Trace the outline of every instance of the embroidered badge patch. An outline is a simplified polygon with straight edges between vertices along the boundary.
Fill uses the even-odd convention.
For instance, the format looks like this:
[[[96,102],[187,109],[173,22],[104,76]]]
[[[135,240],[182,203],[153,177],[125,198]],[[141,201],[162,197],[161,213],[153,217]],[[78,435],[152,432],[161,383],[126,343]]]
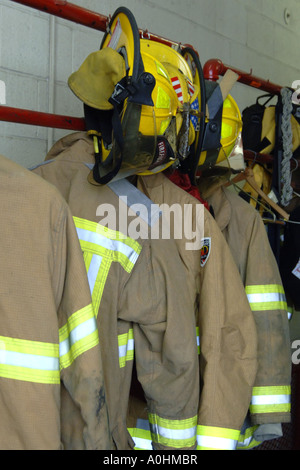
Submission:
[[[201,260],[200,262],[202,268],[206,263],[209,257],[211,249],[211,238],[203,238],[202,241],[201,256]]]

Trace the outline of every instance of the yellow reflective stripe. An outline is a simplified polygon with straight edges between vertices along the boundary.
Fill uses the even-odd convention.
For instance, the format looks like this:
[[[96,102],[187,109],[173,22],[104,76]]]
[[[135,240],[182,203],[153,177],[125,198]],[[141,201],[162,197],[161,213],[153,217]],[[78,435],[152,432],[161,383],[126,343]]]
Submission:
[[[95,222],[79,218],[74,216],[74,221],[83,253],[92,299],[92,303],[96,318],[97,318],[103,293],[110,267],[113,262],[119,262],[126,272],[130,273],[134,266],[141,251],[141,245],[136,241],[124,235],[120,232],[115,231]],[[129,360],[133,360],[134,354],[133,329],[128,332],[118,337],[119,349],[119,363],[120,367],[124,367]]]
[[[197,427],[197,450],[232,450],[236,449],[236,448],[240,433],[240,431],[231,429],[199,425]]]
[[[64,326],[59,329],[59,344],[25,340],[0,336],[0,377],[2,377],[39,383],[54,383],[58,384],[60,381],[60,370],[69,366],[79,355],[92,348],[99,343],[98,332],[92,304],[91,304],[72,315]]]
[[[284,290],[282,285],[273,284],[269,285],[256,285],[246,286],[245,289],[248,299],[252,311],[260,311],[275,310],[279,309],[282,310],[287,310],[287,304]]]
[[[254,433],[259,426],[257,425],[247,428],[243,434],[241,432],[237,446],[237,450],[245,450],[250,449],[257,446],[261,444],[261,442],[255,440],[253,436],[254,436]]]
[[[134,356],[134,346],[133,329],[130,329],[127,333],[120,335],[118,335],[119,357],[119,364],[121,368],[125,366],[127,361],[133,360]]]
[[[290,412],[291,408],[291,386],[271,386],[269,387],[254,387],[253,389],[250,407],[250,413],[271,413]]]
[[[60,355],[60,368],[62,369],[70,366],[77,357],[83,353],[97,345],[99,342],[98,331],[92,303],[86,307],[78,311],[68,318],[67,322],[59,331],[59,339],[60,343],[59,347]]]
[[[89,252],[89,256],[86,257],[88,262],[86,263],[88,280],[90,288],[92,298],[92,302],[96,318],[97,318],[99,311],[101,300],[107,277],[112,261],[109,259]]]
[[[136,241],[124,235],[120,232],[115,231],[95,222],[74,217],[74,220],[81,246],[83,251],[91,252],[101,256],[110,257],[114,261],[119,262],[127,272],[131,272],[136,261],[141,251],[141,245]]]
[[[150,429],[142,429],[137,427],[135,428],[128,428],[128,432],[129,432],[135,444],[134,446],[134,450],[153,450],[152,445],[152,441]]]
[[[20,339],[1,336],[0,339],[0,377],[37,383],[56,384],[60,384],[59,357],[59,348],[58,344]]]
[[[196,437],[197,416],[189,419],[178,420],[164,419],[155,414],[149,413],[149,419],[152,441],[165,446],[176,448],[191,447],[195,445]]]

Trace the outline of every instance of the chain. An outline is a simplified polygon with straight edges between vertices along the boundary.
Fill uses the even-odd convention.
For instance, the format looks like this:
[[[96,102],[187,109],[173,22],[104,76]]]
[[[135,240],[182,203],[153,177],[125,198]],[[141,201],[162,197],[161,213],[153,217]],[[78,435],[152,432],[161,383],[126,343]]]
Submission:
[[[281,181],[282,185],[281,196],[281,203],[283,206],[287,206],[291,200],[293,195],[293,190],[291,184],[291,174],[290,161],[293,156],[292,145],[292,138],[293,138],[291,122],[291,117],[293,108],[292,101],[292,91],[287,88],[282,88],[281,90],[282,104],[283,102],[282,122],[281,127],[283,143],[283,156],[281,164]]]

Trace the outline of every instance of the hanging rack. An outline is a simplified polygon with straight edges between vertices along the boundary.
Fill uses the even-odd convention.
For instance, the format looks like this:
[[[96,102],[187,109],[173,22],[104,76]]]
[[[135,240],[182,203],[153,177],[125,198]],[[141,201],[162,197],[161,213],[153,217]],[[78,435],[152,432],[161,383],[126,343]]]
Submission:
[[[252,69],[249,73],[236,68],[229,65],[224,64],[220,59],[210,59],[204,64],[203,70],[204,78],[211,81],[217,81],[221,75],[222,77],[226,72],[227,70],[231,70],[239,75],[238,81],[253,88],[259,89],[268,93],[276,95],[280,95],[281,90],[283,87],[279,85],[263,79],[252,74]]]
[[[65,0],[10,0],[16,3],[33,8],[38,10],[82,25],[90,28],[105,32],[111,17],[109,17],[71,3]],[[57,128],[71,130],[84,130],[84,119],[77,117],[44,113],[18,108],[16,108],[0,105],[0,120],[5,121],[33,125]],[[215,81],[219,79],[220,75],[224,75],[228,69],[232,70],[239,75],[238,81],[255,88],[279,95],[282,87],[271,82],[255,76],[250,73],[242,71],[238,69],[225,64],[220,59],[211,59],[205,63],[203,69],[204,79]],[[147,37],[148,39],[162,43],[175,48],[184,48],[188,46],[195,50],[191,45],[179,43],[155,34],[145,30],[139,29],[139,33],[141,38]]]
[[[103,32],[107,29],[111,17],[109,17],[71,3],[65,0],[10,0],[16,3],[21,4],[75,23]],[[76,117],[65,115],[58,115],[49,113],[45,113],[0,105],[0,120],[10,122],[33,125],[51,128],[56,128],[70,130],[85,130],[85,123],[83,118]],[[147,30],[139,29],[140,37],[161,43],[177,49],[188,47],[194,49],[191,45],[185,44],[183,45],[179,43],[152,33]]]

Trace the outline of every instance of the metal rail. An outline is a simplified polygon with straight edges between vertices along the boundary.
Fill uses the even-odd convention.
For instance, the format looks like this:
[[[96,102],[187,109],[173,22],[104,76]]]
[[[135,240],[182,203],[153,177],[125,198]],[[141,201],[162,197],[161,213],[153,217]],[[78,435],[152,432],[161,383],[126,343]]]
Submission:
[[[38,126],[71,130],[85,130],[85,121],[83,118],[67,116],[29,110],[18,108],[11,107],[0,105],[0,120],[4,121]]]
[[[76,5],[64,0],[10,0],[12,1],[64,19],[104,32],[105,32],[111,17],[109,17]],[[0,120],[5,121],[54,128],[58,128],[70,130],[85,130],[84,118],[45,113],[0,105]],[[239,77],[238,81],[252,87],[279,95],[282,87],[248,73],[225,64],[220,59],[211,59],[203,66],[204,79],[216,81],[230,69],[237,73]],[[190,47],[194,49],[192,45],[184,45],[140,29],[140,37],[146,37],[151,40],[165,44],[171,47],[181,48]]]
[[[275,95],[280,95],[280,92],[283,87],[279,85],[273,83],[268,80],[265,80],[252,74],[252,70],[250,73],[238,69],[229,65],[224,64],[221,60],[217,59],[209,59],[205,64],[203,68],[204,77],[206,80],[217,81],[221,75],[222,77],[226,72],[227,70],[231,70],[239,75],[238,81],[251,87],[259,89]]]

